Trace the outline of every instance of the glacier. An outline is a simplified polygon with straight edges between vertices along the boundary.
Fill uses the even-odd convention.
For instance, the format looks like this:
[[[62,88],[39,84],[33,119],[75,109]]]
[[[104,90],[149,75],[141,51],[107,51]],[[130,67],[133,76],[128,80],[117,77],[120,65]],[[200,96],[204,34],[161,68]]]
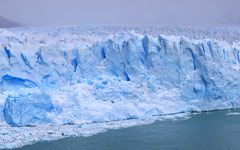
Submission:
[[[134,32],[120,32],[116,34],[93,36],[89,33],[62,33],[63,28],[47,28],[42,33],[43,29],[17,28],[15,29],[0,29],[0,127],[5,128],[17,127],[21,128],[47,125],[51,126],[64,125],[69,126],[90,123],[99,123],[130,120],[147,120],[159,116],[183,113],[216,110],[238,108],[240,104],[240,78],[240,43],[236,42],[223,41],[215,39],[194,39],[182,36],[173,36],[160,34],[156,36]]]

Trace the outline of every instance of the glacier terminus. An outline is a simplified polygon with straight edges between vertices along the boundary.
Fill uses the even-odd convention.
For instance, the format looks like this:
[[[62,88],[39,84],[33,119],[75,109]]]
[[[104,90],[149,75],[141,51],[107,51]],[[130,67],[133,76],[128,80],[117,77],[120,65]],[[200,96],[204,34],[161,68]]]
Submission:
[[[85,124],[97,124],[122,121],[117,126],[125,126],[124,121],[132,120],[144,121],[159,116],[205,111],[238,108],[240,104],[240,43],[230,39],[217,39],[206,37],[195,38],[165,33],[156,35],[132,29],[125,31],[122,27],[120,32],[113,32],[121,28],[110,28],[109,34],[102,33],[106,28],[88,27],[88,32],[81,32],[81,28],[68,26],[68,27],[27,28],[5,29],[0,29],[0,127],[6,130],[1,130],[0,140],[8,136],[8,142],[0,142],[0,148],[22,146],[15,143],[11,143],[11,139],[16,139],[6,132],[15,127],[29,131],[27,137],[31,137],[30,131],[36,134],[40,131],[39,126],[53,130],[58,130],[62,125],[61,132],[70,132],[68,127],[72,126],[83,130]],[[40,138],[30,142],[41,140]]]

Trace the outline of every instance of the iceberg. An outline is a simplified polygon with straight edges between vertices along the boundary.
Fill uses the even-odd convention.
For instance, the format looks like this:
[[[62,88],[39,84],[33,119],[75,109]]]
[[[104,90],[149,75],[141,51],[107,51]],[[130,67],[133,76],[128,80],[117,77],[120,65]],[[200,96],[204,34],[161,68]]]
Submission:
[[[193,39],[180,36],[159,35],[155,36],[130,32],[124,32],[109,36],[93,38],[89,35],[83,34],[80,39],[75,33],[57,35],[58,29],[50,28],[42,34],[36,34],[35,30],[19,28],[14,30],[0,30],[0,121],[2,126],[19,127],[49,125],[74,125],[88,123],[95,123],[136,119],[144,120],[157,116],[182,113],[236,108],[240,106],[240,60],[240,44],[212,39]]]

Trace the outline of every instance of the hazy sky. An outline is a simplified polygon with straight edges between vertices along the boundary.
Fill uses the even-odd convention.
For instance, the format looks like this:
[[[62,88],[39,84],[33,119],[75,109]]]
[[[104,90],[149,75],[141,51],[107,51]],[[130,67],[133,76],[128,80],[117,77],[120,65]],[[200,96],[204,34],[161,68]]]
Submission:
[[[240,24],[240,0],[0,0],[0,15],[17,22],[21,24],[37,26],[40,25],[64,25],[68,24],[77,25],[94,25],[99,24],[132,25],[164,25],[168,24],[173,25],[179,25],[188,24],[197,25],[220,24],[224,23],[231,24],[233,23]]]

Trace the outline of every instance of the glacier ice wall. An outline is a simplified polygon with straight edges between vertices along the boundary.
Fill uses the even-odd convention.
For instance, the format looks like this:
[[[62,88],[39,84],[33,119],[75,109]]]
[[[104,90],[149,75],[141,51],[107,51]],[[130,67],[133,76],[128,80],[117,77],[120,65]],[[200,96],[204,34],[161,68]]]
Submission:
[[[191,40],[184,37],[159,35],[157,38],[150,36],[133,33],[124,33],[86,43],[82,40],[76,39],[74,35],[61,38],[45,36],[34,36],[34,34],[18,34],[5,30],[0,30],[0,121],[8,124],[12,126],[22,126],[44,124],[74,124],[90,122],[98,122],[122,120],[137,118],[141,119],[150,118],[154,116],[195,111],[206,111],[210,110],[234,108],[239,107],[240,99],[240,81],[238,81],[240,74],[240,60],[239,55],[240,45],[227,43],[209,39],[197,40]]]

